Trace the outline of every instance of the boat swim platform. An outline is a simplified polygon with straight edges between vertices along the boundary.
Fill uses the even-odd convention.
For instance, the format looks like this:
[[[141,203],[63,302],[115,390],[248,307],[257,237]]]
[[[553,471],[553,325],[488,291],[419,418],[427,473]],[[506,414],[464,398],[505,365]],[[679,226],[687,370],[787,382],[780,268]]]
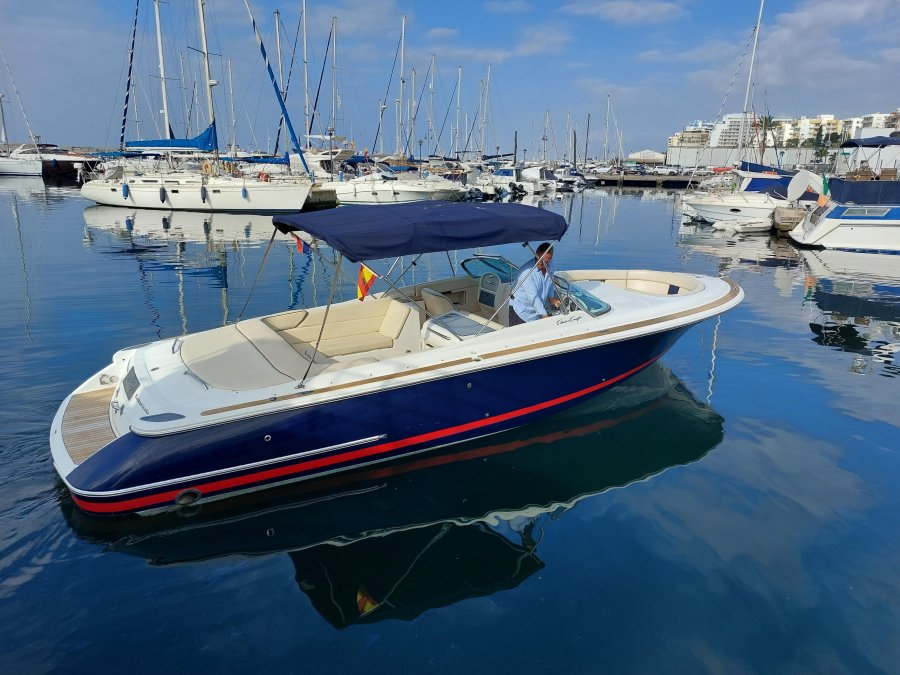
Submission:
[[[116,438],[109,420],[109,407],[116,386],[111,386],[73,395],[64,413],[61,429],[64,444],[73,462],[77,465],[85,461],[101,448]]]

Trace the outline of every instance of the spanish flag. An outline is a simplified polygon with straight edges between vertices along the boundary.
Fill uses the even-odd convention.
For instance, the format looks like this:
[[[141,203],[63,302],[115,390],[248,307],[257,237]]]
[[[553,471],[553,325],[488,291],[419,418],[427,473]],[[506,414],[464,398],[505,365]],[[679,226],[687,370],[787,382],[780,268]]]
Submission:
[[[358,300],[362,301],[368,293],[378,275],[361,262],[358,275],[357,290],[357,294]]]
[[[371,596],[365,587],[360,587],[357,593],[357,608],[361,616],[377,608],[380,604]]]
[[[298,252],[302,254],[310,254],[310,248],[308,243],[300,238],[299,236],[292,232],[291,231],[291,235],[295,238]]]

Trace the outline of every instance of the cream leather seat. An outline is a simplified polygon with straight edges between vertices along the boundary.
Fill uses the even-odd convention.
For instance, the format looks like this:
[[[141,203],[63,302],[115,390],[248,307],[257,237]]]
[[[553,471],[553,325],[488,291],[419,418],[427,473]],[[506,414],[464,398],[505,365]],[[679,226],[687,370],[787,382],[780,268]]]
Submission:
[[[433,289],[427,287],[420,290],[425,307],[426,312],[433,317],[437,317],[450,312],[455,311],[455,308],[450,300],[443,294]]]
[[[430,317],[423,326],[422,331],[423,340],[426,345],[432,347],[456,343],[489,332],[502,329],[502,324],[486,319],[478,314],[455,308],[452,303],[447,297],[435,290],[427,287],[421,290],[421,295],[427,312]]]

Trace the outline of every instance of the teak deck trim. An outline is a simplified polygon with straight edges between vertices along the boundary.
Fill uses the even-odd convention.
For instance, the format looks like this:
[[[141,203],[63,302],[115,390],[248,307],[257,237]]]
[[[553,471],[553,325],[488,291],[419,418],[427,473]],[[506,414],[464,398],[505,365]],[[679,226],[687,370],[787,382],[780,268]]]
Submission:
[[[79,465],[116,437],[109,422],[109,406],[116,387],[109,387],[73,395],[66,408],[63,418],[61,431],[64,445],[74,463]]]

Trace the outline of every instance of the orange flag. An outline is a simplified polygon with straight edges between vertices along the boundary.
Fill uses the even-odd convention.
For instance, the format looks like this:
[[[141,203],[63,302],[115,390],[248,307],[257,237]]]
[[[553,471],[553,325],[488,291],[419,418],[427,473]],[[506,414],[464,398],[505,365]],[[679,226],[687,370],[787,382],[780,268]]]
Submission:
[[[362,301],[369,291],[378,275],[361,262],[358,275],[357,288],[357,294],[358,300]]]

